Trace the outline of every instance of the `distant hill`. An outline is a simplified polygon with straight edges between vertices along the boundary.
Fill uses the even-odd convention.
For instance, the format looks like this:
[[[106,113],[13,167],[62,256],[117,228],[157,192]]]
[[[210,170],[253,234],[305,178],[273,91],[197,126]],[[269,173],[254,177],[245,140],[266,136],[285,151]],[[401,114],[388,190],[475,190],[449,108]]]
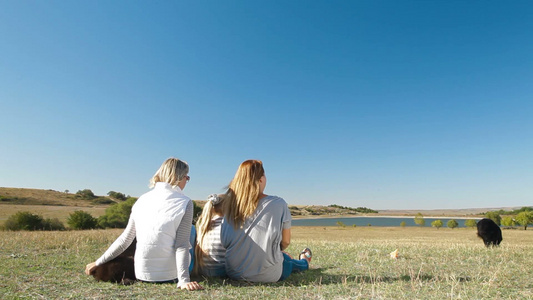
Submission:
[[[74,193],[69,193],[52,190],[33,189],[23,188],[14,188],[0,187],[0,204],[25,205],[65,206],[88,207],[101,206],[105,206],[118,201],[106,196],[97,196],[93,198],[86,198]],[[330,206],[312,205],[307,206],[297,205],[288,205],[292,215],[298,217],[328,216],[347,215],[355,215],[360,213],[354,208],[342,207],[335,205]],[[200,200],[194,200],[202,208],[206,201]]]
[[[69,206],[90,207],[97,205],[107,205],[116,202],[115,200],[109,197],[102,197],[86,198],[75,194],[56,191],[54,190],[29,189],[25,188],[12,188],[0,187],[0,204],[33,205]]]
[[[0,187],[0,207],[2,204],[23,205],[66,206],[87,207],[106,207],[115,202],[121,202],[108,196],[97,196],[93,198],[85,198],[73,193],[68,193],[52,190]],[[413,216],[420,212],[425,216],[466,216],[479,215],[485,212],[502,210],[511,211],[522,207],[501,207],[499,208],[486,208],[452,209],[418,210],[413,209],[407,210],[380,210],[377,214],[373,213],[370,215]],[[325,206],[321,205],[288,205],[292,216],[299,218],[344,216],[368,214],[369,213],[362,213],[354,208],[345,207],[334,205]],[[206,202],[202,200],[194,200],[201,208]]]

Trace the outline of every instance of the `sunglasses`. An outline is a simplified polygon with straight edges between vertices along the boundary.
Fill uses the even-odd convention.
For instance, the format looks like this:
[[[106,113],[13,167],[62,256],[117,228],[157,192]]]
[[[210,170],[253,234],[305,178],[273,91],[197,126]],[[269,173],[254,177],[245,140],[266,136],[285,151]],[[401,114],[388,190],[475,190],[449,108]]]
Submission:
[[[190,176],[186,175],[188,176],[185,176],[186,181],[189,182],[190,180]]]

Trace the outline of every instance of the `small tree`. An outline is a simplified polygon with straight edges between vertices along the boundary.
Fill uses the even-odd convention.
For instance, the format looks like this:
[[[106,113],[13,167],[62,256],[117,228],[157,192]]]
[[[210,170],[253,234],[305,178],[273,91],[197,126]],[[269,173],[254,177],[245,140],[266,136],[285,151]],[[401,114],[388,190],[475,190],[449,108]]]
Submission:
[[[79,210],[70,214],[67,223],[72,229],[82,230],[85,229],[93,229],[97,227],[98,222],[96,218],[95,218],[90,214],[84,211]]]
[[[199,218],[202,212],[202,207],[200,207],[194,200],[193,203],[193,224],[196,224],[197,219]]]
[[[457,226],[458,228],[458,222],[456,220],[452,219],[447,222],[447,227],[451,228],[452,229],[456,228]]]
[[[63,223],[57,218],[47,218],[43,220],[43,230],[54,231],[60,231],[65,230],[65,227]]]
[[[341,221],[337,221],[336,224],[341,227],[344,228],[347,226]]]
[[[527,226],[530,224],[533,224],[533,213],[530,211],[522,211],[524,212],[520,212],[516,217],[516,222],[517,222],[522,226],[524,226],[524,230],[527,230]]]
[[[510,216],[505,216],[507,217],[502,218],[501,223],[501,225],[506,226],[515,226],[516,224],[514,218]]]
[[[103,228],[125,228],[128,222],[132,207],[135,202],[137,198],[130,197],[126,201],[112,205],[106,209],[105,214],[98,218],[98,225]]]
[[[108,196],[114,199],[124,201],[127,199],[126,195],[122,193],[113,191],[109,191],[111,192],[108,192]]]
[[[400,224],[400,226],[403,227],[401,228],[406,227],[406,222],[404,221],[403,220]]]
[[[86,189],[82,190],[78,190],[75,194],[83,198],[87,199],[91,199],[96,198],[96,197],[93,192],[89,189]]]
[[[495,211],[490,211],[492,212],[487,212],[485,215],[485,217],[494,221],[497,225],[501,225],[501,217],[499,213]]]
[[[2,229],[7,230],[12,230],[16,231],[21,230],[49,230],[47,231],[56,230],[64,230],[65,228],[63,224],[56,218],[51,219],[51,218],[44,219],[42,216],[30,213],[31,212],[23,211],[10,216],[6,221]]]
[[[415,224],[416,224],[422,227],[425,226],[425,219],[424,219],[422,214],[421,213],[417,213],[417,214],[414,219]]]
[[[476,220],[473,219],[469,219],[465,221],[465,226],[470,228],[474,228],[478,225],[477,224]]]
[[[43,230],[43,223],[44,219],[39,215],[33,214],[26,211],[22,211],[10,216],[5,222],[4,227],[7,230],[12,230],[16,231],[21,230]]]
[[[431,221],[431,226],[436,228],[438,229],[443,226],[443,222],[440,220],[436,220],[432,222]]]

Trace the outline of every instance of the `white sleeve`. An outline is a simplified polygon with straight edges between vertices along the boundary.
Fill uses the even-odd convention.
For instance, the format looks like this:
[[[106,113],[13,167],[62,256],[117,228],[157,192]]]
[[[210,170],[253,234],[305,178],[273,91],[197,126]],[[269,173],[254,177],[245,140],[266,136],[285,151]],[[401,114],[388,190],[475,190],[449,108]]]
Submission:
[[[175,252],[178,277],[178,287],[184,284],[190,282],[189,267],[190,262],[189,251],[191,247],[190,243],[190,239],[193,216],[193,204],[191,200],[187,206],[183,217],[177,230],[176,235],[176,239],[175,243],[176,249],[176,254]]]
[[[100,258],[96,262],[96,266],[103,264],[110,261],[115,258],[126,250],[131,244],[136,237],[136,233],[135,224],[133,220],[130,215],[130,218],[126,227],[122,234],[118,237]]]

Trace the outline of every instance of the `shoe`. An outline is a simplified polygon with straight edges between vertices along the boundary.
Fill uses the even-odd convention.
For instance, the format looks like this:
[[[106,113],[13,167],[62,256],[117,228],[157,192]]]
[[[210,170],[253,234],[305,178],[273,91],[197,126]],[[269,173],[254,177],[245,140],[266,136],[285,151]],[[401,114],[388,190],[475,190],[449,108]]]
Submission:
[[[300,254],[299,258],[301,259],[305,259],[309,262],[311,262],[312,257],[312,253],[311,249],[307,248],[304,248]]]

